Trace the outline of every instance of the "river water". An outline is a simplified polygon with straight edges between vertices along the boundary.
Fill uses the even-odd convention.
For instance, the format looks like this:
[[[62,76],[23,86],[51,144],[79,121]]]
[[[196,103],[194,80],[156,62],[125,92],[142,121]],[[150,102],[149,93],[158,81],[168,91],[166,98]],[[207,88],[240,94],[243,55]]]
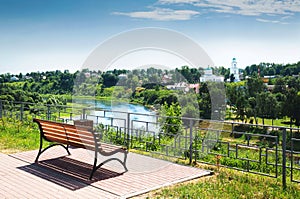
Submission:
[[[92,119],[96,123],[101,123],[105,125],[111,125],[121,127],[127,127],[129,124],[131,129],[141,129],[149,131],[158,132],[159,127],[157,121],[156,112],[149,109],[141,105],[127,103],[125,102],[120,102],[104,100],[77,99],[73,99],[73,103],[82,105],[86,105],[91,111],[87,115],[87,119]],[[130,124],[127,123],[127,118],[131,119],[130,120]]]

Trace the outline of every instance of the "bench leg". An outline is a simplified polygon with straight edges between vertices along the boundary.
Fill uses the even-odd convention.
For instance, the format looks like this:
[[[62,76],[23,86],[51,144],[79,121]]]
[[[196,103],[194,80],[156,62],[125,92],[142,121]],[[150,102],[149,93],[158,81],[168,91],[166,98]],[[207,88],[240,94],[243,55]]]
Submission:
[[[40,136],[40,144],[38,154],[35,160],[36,164],[37,163],[40,155],[41,155],[42,151],[42,147],[43,143],[42,136]]]
[[[96,167],[97,163],[97,158],[95,158],[94,161],[94,163],[92,171],[90,175],[89,180],[92,180],[93,175],[96,170],[97,170],[97,165]]]
[[[120,159],[116,158],[111,158],[104,161],[98,165],[97,164],[97,154],[95,154],[94,163],[92,171],[90,175],[89,180],[92,180],[93,174],[102,166],[106,163],[111,161],[114,160],[115,160],[121,163],[123,166],[125,170],[126,173],[128,170],[127,166],[126,165],[128,151],[124,151],[124,158],[123,163]]]
[[[69,151],[68,147],[64,146],[66,145],[60,144],[53,144],[43,149],[42,150],[42,145],[41,143],[38,154],[35,160],[36,164],[37,163],[40,156],[40,155],[48,149],[54,146],[58,146],[57,145],[61,146],[66,149],[66,150],[69,156],[70,155],[71,155],[70,151]]]
[[[64,148],[67,150],[68,155],[72,155],[71,154],[69,150],[69,146],[71,145],[66,145],[68,146]]]
[[[128,170],[126,164],[128,151],[125,151],[124,154],[124,160],[122,164],[124,168],[126,171],[127,173]]]
[[[95,171],[97,170],[97,159],[98,151],[96,148],[94,156],[94,162],[92,171],[90,175],[89,180],[91,180]]]

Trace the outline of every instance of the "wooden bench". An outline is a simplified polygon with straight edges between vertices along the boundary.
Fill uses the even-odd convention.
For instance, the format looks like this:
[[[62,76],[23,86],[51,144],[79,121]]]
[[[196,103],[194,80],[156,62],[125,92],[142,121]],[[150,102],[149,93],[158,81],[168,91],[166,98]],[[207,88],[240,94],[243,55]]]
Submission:
[[[35,161],[37,164],[40,155],[48,149],[54,146],[59,145],[65,148],[68,154],[70,155],[69,146],[83,148],[94,151],[94,161],[93,168],[90,175],[89,179],[91,180],[95,171],[103,165],[108,162],[112,160],[116,160],[121,163],[126,171],[128,171],[126,164],[127,155],[128,151],[123,147],[113,145],[100,142],[100,133],[94,132],[89,128],[82,126],[68,124],[50,121],[38,119],[32,119],[39,125],[40,133],[40,145],[38,154]],[[124,153],[124,159],[123,161],[117,158],[110,158],[98,164],[98,154],[105,156],[110,156],[115,154],[119,152]],[[47,147],[43,149],[43,140],[49,141],[53,143]]]

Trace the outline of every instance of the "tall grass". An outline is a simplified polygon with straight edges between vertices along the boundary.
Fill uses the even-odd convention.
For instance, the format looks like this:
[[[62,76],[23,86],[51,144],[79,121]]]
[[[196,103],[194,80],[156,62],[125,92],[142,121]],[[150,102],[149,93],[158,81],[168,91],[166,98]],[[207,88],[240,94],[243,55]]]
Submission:
[[[281,198],[281,199],[288,198],[300,198],[300,186],[296,184],[289,183],[286,189],[287,190],[283,190],[281,183],[281,179],[277,178],[277,179],[246,173],[241,172],[233,170],[222,168],[218,171],[216,167],[208,169],[212,169],[216,171],[215,175],[198,179],[187,183],[183,183],[173,186],[151,192],[136,198],[194,198],[210,198],[247,198],[251,199],[253,198],[258,199]]]
[[[29,121],[20,121],[15,119],[9,118],[1,118],[0,121],[0,152],[3,153],[8,153],[6,154],[22,151],[37,149],[39,146],[39,133],[38,126],[35,124]]]

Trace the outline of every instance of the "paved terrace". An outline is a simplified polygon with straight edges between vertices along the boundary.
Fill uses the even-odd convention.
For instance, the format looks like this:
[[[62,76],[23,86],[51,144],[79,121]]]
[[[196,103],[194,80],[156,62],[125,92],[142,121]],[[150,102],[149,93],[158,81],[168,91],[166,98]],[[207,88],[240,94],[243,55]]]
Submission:
[[[8,155],[0,154],[0,198],[97,198],[127,198],[139,195],[162,187],[197,178],[210,174],[210,171],[184,166],[153,158],[133,153],[128,154],[127,166],[129,171],[124,173],[124,168],[117,161],[113,161],[104,166],[95,173],[93,178],[90,182],[88,179],[92,166],[93,156],[89,151],[82,149],[70,149],[71,155],[66,157],[66,151],[61,147],[53,147],[40,156],[40,162],[38,165],[33,163],[38,151],[31,151]]]

